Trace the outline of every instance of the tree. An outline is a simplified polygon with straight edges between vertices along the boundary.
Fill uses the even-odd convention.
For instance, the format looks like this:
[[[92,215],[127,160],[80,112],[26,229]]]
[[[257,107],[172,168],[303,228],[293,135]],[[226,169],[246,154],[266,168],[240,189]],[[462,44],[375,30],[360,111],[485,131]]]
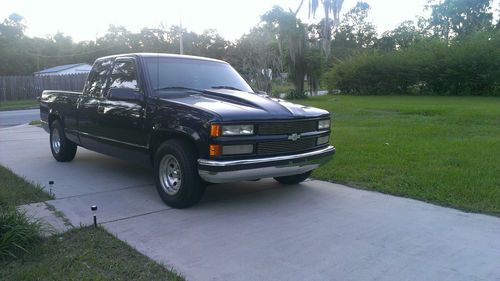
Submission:
[[[336,37],[338,35],[347,40],[353,43],[354,47],[361,49],[371,47],[374,43],[376,39],[376,31],[375,27],[372,23],[367,20],[368,14],[370,7],[368,3],[364,2],[358,2],[355,6],[346,13],[341,24],[336,32]]]
[[[125,26],[120,26],[110,25],[106,33],[103,37],[96,39],[97,44],[102,45],[109,45],[113,46],[118,49],[122,52],[126,52],[133,47],[131,40],[131,32],[124,27]]]
[[[223,37],[218,34],[216,30],[212,29],[208,29],[210,30],[205,30],[202,34],[198,36],[197,45],[198,50],[200,51],[200,55],[202,56],[220,59],[222,59],[225,57],[226,49],[229,43]]]
[[[280,53],[278,49],[277,39],[273,31],[269,25],[264,25],[255,27],[247,34],[243,35],[237,42],[229,47],[227,57],[228,61],[248,80],[252,82],[259,90],[263,90],[267,92],[271,92],[271,78],[262,71],[271,68],[275,74],[282,71],[282,66]]]
[[[324,69],[324,60],[323,60],[320,47],[315,47],[313,46],[308,49],[306,53],[306,70],[307,80],[309,88],[309,92],[314,95],[318,92],[321,77],[323,73]]]
[[[26,27],[24,19],[21,15],[14,13],[8,16],[0,25],[0,75],[9,75],[25,73],[35,69],[35,63],[32,50],[30,48],[30,39],[23,34]]]
[[[143,28],[140,32],[136,34],[132,34],[133,38],[132,37],[131,44],[134,49],[138,49],[142,51],[153,52],[158,52],[165,51],[167,48],[166,43],[168,34],[166,30],[161,27],[156,28]]]
[[[436,4],[432,4],[427,7],[431,9],[431,14],[429,22],[434,34],[448,42],[452,38],[456,37],[460,39],[469,35],[476,31],[484,31],[492,27],[491,0],[445,0]]]
[[[380,49],[402,49],[407,48],[424,39],[424,35],[422,33],[414,23],[413,21],[404,21],[398,26],[394,29],[388,32],[385,32],[382,36],[378,41],[377,44]],[[391,41],[392,46],[387,46]]]
[[[323,52],[328,57],[331,51],[330,44],[332,37],[332,29],[337,26],[339,22],[340,14],[344,0],[321,0],[324,12],[323,31],[322,33],[324,37],[321,39]],[[313,17],[319,7],[320,0],[309,0],[309,17],[312,13]],[[300,2],[299,10],[302,5],[303,0]],[[297,14],[298,10],[297,11],[295,14]]]
[[[0,22],[0,75],[30,74],[41,69],[57,65],[83,62],[92,63],[96,58],[119,53],[150,52],[179,53],[179,27],[173,26],[166,28],[162,26],[155,28],[144,28],[139,32],[132,32],[123,26],[110,25],[106,33],[95,40],[85,41],[75,43],[71,37],[61,33],[56,34],[42,38],[32,38],[24,35],[25,25],[24,18],[16,13]],[[228,42],[213,30],[207,31],[200,35],[183,29],[186,54],[199,55],[220,58],[225,58]]]
[[[24,32],[26,28],[26,26],[24,23],[24,17],[16,13],[12,13],[4,20],[2,24],[0,24],[0,36],[4,38],[11,39],[24,37]]]
[[[265,22],[276,32],[276,37],[283,50],[286,50],[288,60],[289,76],[293,81],[296,95],[303,95],[304,89],[304,79],[306,75],[306,57],[305,57],[307,45],[307,35],[306,26],[297,18],[295,13],[284,11],[280,6],[274,6],[271,11],[269,11],[260,18]]]

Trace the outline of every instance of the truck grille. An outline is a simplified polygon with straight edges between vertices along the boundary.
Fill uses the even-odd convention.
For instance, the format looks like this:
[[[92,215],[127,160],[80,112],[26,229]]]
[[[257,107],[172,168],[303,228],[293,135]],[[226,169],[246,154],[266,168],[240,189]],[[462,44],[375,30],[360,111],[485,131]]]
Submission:
[[[306,150],[314,148],[316,145],[316,138],[309,138],[307,139],[301,139],[294,141],[289,140],[283,141],[266,142],[262,142],[257,144],[257,155],[274,154],[281,154],[292,153]]]
[[[258,135],[285,135],[289,134],[298,133],[312,132],[317,130],[317,120],[303,120],[301,121],[294,121],[278,122],[264,123],[258,124]]]

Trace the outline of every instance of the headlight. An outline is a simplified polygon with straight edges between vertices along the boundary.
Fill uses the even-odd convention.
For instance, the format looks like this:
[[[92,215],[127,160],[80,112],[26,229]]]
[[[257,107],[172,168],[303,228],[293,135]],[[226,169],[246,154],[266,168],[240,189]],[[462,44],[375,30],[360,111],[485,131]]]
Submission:
[[[222,125],[221,128],[221,135],[224,136],[244,135],[252,135],[254,131],[254,129],[253,125]]]
[[[226,145],[222,146],[222,155],[230,155],[245,154],[249,154],[253,152],[253,145],[251,144],[247,144],[249,145]]]
[[[212,137],[229,136],[248,135],[252,135],[254,132],[254,126],[250,124],[251,125],[226,125],[212,124],[210,130],[210,136]]]
[[[318,137],[317,140],[316,146],[317,145],[321,145],[327,143],[328,143],[329,139],[329,135],[325,135],[327,136]]]
[[[330,128],[330,119],[325,119],[323,120],[319,120],[318,123],[318,130],[324,130]]]

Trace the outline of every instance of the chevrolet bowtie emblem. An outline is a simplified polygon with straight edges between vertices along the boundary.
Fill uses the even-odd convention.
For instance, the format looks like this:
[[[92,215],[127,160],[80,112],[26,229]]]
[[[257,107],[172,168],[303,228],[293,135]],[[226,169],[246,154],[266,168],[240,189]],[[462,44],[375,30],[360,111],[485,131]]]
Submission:
[[[288,136],[288,140],[296,141],[296,140],[300,139],[301,135],[296,133],[293,134]]]

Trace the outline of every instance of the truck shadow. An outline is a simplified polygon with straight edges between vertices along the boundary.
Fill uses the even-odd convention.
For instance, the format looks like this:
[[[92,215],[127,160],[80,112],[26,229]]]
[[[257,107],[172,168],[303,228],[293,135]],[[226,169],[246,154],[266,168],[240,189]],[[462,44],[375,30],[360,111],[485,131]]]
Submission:
[[[153,178],[153,172],[152,168],[106,156],[85,150],[81,150],[72,164],[80,167],[73,167],[73,169],[80,170],[85,170],[85,175],[81,175],[87,185],[95,187],[90,192],[112,191],[118,189],[141,188],[143,192],[133,194],[142,198],[135,198],[136,201],[147,200],[156,204],[164,204],[157,193]],[[257,202],[269,201],[268,203],[272,205],[277,203],[282,200],[285,202],[292,200],[292,197],[297,197],[306,196],[302,194],[311,188],[308,188],[310,181],[295,185],[284,185],[277,182],[272,179],[264,179],[257,181],[247,181],[219,184],[211,184],[206,187],[206,191],[201,201],[190,209],[197,210],[211,208],[237,206],[241,204],[250,204]]]
[[[251,205],[258,204],[262,206],[274,206],[273,209],[282,204],[287,204],[295,201],[297,202],[305,198],[312,199],[314,190],[310,188],[311,181],[307,181],[303,183],[294,185],[286,185],[280,184],[272,179],[263,179],[255,182],[238,182],[212,185],[208,186],[204,197],[199,204],[193,207],[194,209],[217,208],[232,208],[241,205]]]

